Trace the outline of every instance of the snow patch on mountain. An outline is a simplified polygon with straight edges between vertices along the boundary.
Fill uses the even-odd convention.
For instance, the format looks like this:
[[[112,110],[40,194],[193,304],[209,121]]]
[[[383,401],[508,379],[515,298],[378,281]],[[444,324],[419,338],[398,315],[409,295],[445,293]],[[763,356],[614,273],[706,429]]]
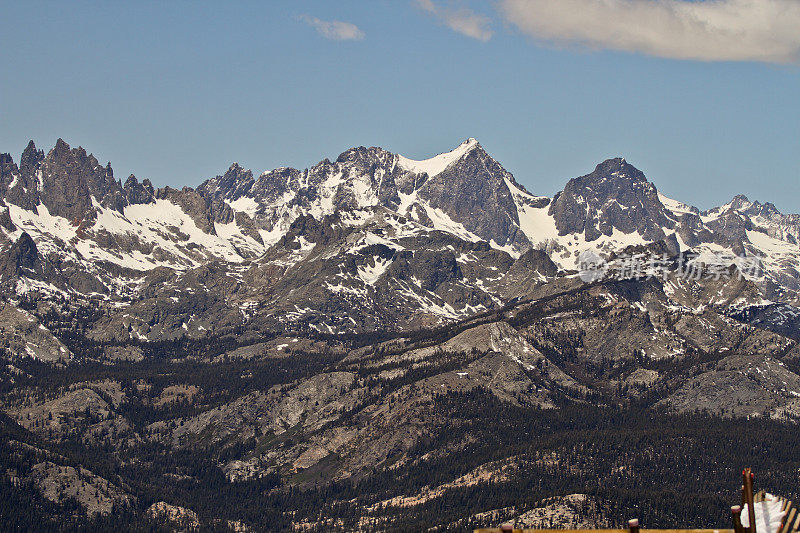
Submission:
[[[364,282],[370,285],[374,285],[378,280],[386,271],[393,261],[389,259],[384,259],[378,256],[373,256],[374,266],[369,265],[358,267],[358,275]]]
[[[547,207],[539,208],[532,207],[524,204],[518,205],[518,213],[521,229],[528,239],[535,245],[551,240],[558,240],[560,237],[553,217],[549,215]]]
[[[482,239],[466,229],[463,224],[455,221],[446,213],[440,209],[432,207],[426,203],[420,203],[434,226],[432,228],[447,232],[469,241],[473,242],[477,242]]]
[[[255,218],[259,205],[254,199],[246,196],[243,196],[233,201],[229,201],[226,199],[225,201],[230,207],[236,211],[242,212],[246,214],[251,218]]]
[[[479,144],[475,138],[469,138],[451,151],[423,160],[413,160],[398,154],[398,166],[405,170],[419,174],[425,173],[431,178],[441,173],[449,166],[463,157]]]
[[[253,237],[243,234],[240,227],[233,221],[227,224],[215,223],[215,231],[218,237],[224,241],[229,243],[239,250],[245,251],[254,256],[261,255],[266,251],[266,247],[262,244],[256,241]]]
[[[676,219],[685,214],[698,214],[698,210],[695,208],[686,204],[668,197],[659,192],[658,197],[662,204],[673,214]]]
[[[36,241],[36,236],[45,237],[54,237],[67,243],[76,237],[77,228],[66,219],[58,216],[51,215],[47,207],[42,204],[37,205],[35,213],[19,207],[13,204],[9,204],[10,215],[13,223],[19,228],[29,233]],[[52,246],[53,251],[59,251],[61,248],[57,246]]]
[[[374,188],[370,176],[361,174],[352,177],[351,186],[358,208],[363,208],[373,206],[378,204],[378,198],[376,192],[380,186]],[[378,178],[382,178],[382,173],[380,170],[376,172]]]
[[[401,215],[405,216],[408,212],[412,205],[418,202],[418,190],[414,190],[412,193],[406,194],[398,191],[398,195],[400,199],[400,203],[396,211]]]
[[[357,253],[366,248],[372,245],[384,245],[394,250],[399,251],[405,249],[400,245],[393,241],[369,231],[367,231],[357,240],[354,246],[350,249],[348,253]]]

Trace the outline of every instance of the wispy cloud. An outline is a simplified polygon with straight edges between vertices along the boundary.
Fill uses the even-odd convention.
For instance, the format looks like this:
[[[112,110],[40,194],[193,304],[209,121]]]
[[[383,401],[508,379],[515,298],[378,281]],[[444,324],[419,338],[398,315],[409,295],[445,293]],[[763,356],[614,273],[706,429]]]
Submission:
[[[307,15],[300,15],[298,18],[312,27],[322,36],[328,39],[333,40],[347,41],[354,40],[362,40],[365,36],[364,32],[354,24],[348,22],[336,21],[327,21]]]
[[[491,22],[489,18],[477,14],[467,7],[462,7],[441,6],[436,4],[431,0],[417,0],[417,4],[424,10],[432,15],[445,25],[452,30],[471,38],[486,42],[492,37],[493,33],[489,27]]]
[[[627,51],[668,58],[713,61],[754,61],[776,63],[797,63],[800,59],[800,0],[706,0],[701,2],[682,0],[500,0],[499,9],[508,22],[534,38],[561,44],[577,44],[593,48]]]

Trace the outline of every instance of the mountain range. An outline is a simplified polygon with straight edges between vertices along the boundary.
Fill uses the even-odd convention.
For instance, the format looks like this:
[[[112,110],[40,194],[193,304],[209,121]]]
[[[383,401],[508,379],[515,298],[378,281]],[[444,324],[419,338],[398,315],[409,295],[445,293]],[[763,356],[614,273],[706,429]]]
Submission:
[[[764,269],[751,275],[763,298],[758,303],[798,303],[800,215],[782,215],[774,206],[736,197],[726,205],[705,212],[663,196],[644,174],[621,158],[604,161],[591,173],[571,180],[552,198],[531,194],[472,138],[455,149],[420,162],[377,148],[354,148],[305,170],[281,168],[256,176],[234,163],[223,175],[205,181],[195,189],[154,188],[148,180],[116,180],[110,164],[103,166],[82,148],[72,149],[61,139],[46,155],[31,142],[16,165],[8,154],[0,156],[1,284],[20,295],[30,291],[96,299],[108,308],[129,307],[129,321],[111,313],[92,333],[99,338],[160,340],[185,335],[196,336],[251,321],[259,329],[276,320],[292,328],[312,328],[333,333],[409,328],[462,318],[507,302],[520,288],[510,280],[524,272],[550,278],[576,271],[580,252],[591,249],[606,257],[629,246],[664,242],[671,253],[694,251],[701,261],[734,263],[738,257],[756,258]],[[163,320],[152,317],[164,297],[175,299]],[[203,302],[177,295],[204,286]]]
[[[46,154],[30,142],[17,164],[9,154],[0,154],[0,396],[6,481],[37,501],[43,517],[74,501],[93,520],[111,520],[112,509],[127,509],[126,520],[223,529],[416,529],[424,522],[448,530],[512,520],[539,527],[565,516],[563,526],[604,526],[667,494],[640,478],[637,468],[668,475],[683,446],[697,450],[696,465],[717,491],[725,476],[709,450],[734,459],[750,458],[726,420],[757,428],[765,443],[793,433],[800,418],[800,217],[740,196],[707,212],[662,195],[643,173],[622,158],[607,159],[551,197],[530,193],[471,137],[452,150],[419,162],[375,147],[355,147],[304,170],[281,168],[255,175],[236,164],[195,188],[156,188],[147,180],[115,178],[111,165],[60,140]],[[781,448],[763,467],[779,489],[790,487],[793,456]],[[703,521],[728,505],[721,496],[690,512]],[[674,526],[675,516],[649,507],[653,522]],[[646,441],[656,423],[667,447],[659,450]],[[691,489],[678,479],[671,489],[684,498]],[[608,493],[608,485],[632,487],[630,493]]]

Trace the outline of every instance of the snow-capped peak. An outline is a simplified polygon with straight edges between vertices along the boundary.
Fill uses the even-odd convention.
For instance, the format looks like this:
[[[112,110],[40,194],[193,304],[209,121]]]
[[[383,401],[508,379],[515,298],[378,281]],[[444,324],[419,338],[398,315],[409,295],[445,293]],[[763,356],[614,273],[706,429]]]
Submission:
[[[398,166],[408,171],[420,174],[425,172],[430,177],[434,177],[442,172],[453,163],[459,160],[467,154],[478,145],[478,141],[473,138],[469,138],[451,151],[437,155],[431,158],[423,160],[413,160],[398,154]]]

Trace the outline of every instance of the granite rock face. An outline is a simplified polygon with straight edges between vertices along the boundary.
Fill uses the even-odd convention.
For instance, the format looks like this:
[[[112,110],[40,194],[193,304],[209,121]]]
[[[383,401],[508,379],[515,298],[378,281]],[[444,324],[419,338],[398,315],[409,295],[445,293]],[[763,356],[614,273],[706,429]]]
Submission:
[[[779,360],[759,355],[731,356],[719,361],[715,367],[689,380],[683,386],[661,402],[664,406],[679,411],[709,411],[727,417],[748,417],[797,418],[800,414],[800,377],[787,369]]]
[[[61,465],[48,461],[35,464],[32,468],[30,479],[39,489],[46,499],[58,503],[69,499],[77,502],[87,515],[109,515],[114,510],[115,506],[119,509],[128,507],[134,503],[135,499],[123,490],[107,480],[84,468]]]
[[[32,314],[10,303],[1,303],[0,308],[0,344],[7,347],[13,353],[51,363],[59,363],[68,362],[72,356],[68,348]]]
[[[7,232],[12,233],[16,232],[16,227],[13,222],[11,218],[10,212],[10,208],[3,203],[0,207],[0,227],[4,228]]]
[[[486,153],[477,141],[466,154],[439,174],[428,180],[420,190],[420,196],[426,200],[432,208],[441,210],[454,221],[462,221],[466,229],[486,241],[492,241],[502,246],[510,245],[525,248],[529,246],[529,241],[520,229],[517,209],[510,189],[506,184],[506,179],[517,188],[522,189],[521,185],[517,184],[512,175]]]
[[[12,244],[2,259],[4,260],[0,269],[2,269],[2,273],[0,273],[0,279],[7,279],[25,273],[30,274],[35,272],[39,261],[38,251],[35,243],[28,233],[23,232],[15,243]]]
[[[602,235],[611,236],[615,230],[628,234],[636,232],[646,241],[657,241],[665,238],[664,228],[672,229],[673,224],[665,214],[666,210],[659,199],[657,190],[653,184],[647,181],[644,174],[621,158],[608,160],[598,165],[593,173],[570,180],[565,188],[552,202],[549,213],[553,216],[560,235],[583,233],[587,241],[594,241]]]
[[[103,206],[120,211],[124,203],[122,192],[118,182],[114,178],[110,164],[106,166],[100,165],[96,158],[88,153],[82,148],[71,149],[63,140],[59,139],[56,145],[38,165],[35,172],[41,176],[40,183],[36,191],[39,201],[47,208],[51,215],[62,217],[75,223],[83,220],[93,208],[93,199]]]
[[[130,175],[125,182],[123,189],[124,196],[128,204],[135,205],[152,203],[155,199],[155,192],[151,182],[147,179],[145,179],[140,183],[134,175]]]

